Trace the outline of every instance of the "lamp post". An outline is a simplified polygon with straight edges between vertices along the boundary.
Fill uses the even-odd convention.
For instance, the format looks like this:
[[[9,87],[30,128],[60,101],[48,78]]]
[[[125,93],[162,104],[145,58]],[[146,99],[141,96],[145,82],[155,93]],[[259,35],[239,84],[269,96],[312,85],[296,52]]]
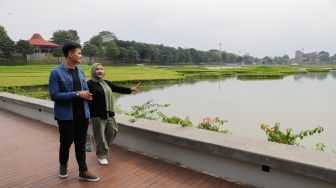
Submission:
[[[222,43],[218,43],[219,47],[219,51],[220,59],[219,63],[221,64],[222,62],[222,58],[221,49]]]

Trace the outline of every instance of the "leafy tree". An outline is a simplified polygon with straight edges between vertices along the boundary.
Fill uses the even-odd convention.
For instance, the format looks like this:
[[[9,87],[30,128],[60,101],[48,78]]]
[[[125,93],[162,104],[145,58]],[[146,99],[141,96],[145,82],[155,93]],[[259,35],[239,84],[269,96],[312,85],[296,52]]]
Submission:
[[[210,50],[207,52],[208,60],[209,62],[216,63],[221,61],[221,59],[220,52],[217,50]]]
[[[246,53],[243,57],[243,61],[247,64],[252,64],[254,62],[254,58],[247,53],[247,55]]]
[[[223,51],[222,53],[221,51],[221,59],[222,63],[228,63],[229,61],[230,56],[229,55],[227,52]],[[235,62],[235,58],[233,58],[233,62]]]
[[[79,37],[77,33],[77,31],[73,30],[59,30],[53,33],[53,37],[50,39],[54,42],[58,44],[63,45],[67,42],[75,42],[79,43],[80,41]]]
[[[324,51],[323,51],[319,52],[318,56],[319,54],[318,59],[322,62],[329,62],[329,53]]]
[[[136,48],[132,46],[127,48],[128,53],[128,57],[130,61],[136,61],[137,60],[139,55],[136,49],[134,49]]]
[[[238,55],[239,56],[237,56],[233,54],[232,53],[232,57],[234,57],[235,61],[233,62],[240,63],[243,61],[243,57]]]
[[[142,62],[146,60],[149,60],[150,58],[150,48],[148,44],[143,43],[139,43],[137,46],[137,50],[139,55],[139,57],[141,61]]]
[[[114,33],[107,31],[102,31],[97,35],[93,36],[88,42],[97,46],[98,50],[98,56],[105,57],[128,63],[133,62],[139,60],[142,62],[159,63],[167,64],[178,63],[196,63],[219,62],[220,56],[217,50],[203,51],[197,50],[193,48],[187,49],[170,47],[162,45],[158,45],[138,42],[134,41],[127,41],[119,40],[115,37]],[[243,61],[243,57],[240,57],[232,53],[222,52],[222,62],[227,62],[232,63],[239,62]],[[255,61],[254,57],[250,56],[251,63]],[[109,43],[113,41],[117,48]]]
[[[282,63],[282,57],[278,56],[276,56],[273,58],[273,62],[278,64]]]
[[[97,35],[101,37],[103,42],[105,42],[117,40],[117,38],[114,33],[113,33],[109,31],[102,31]]]
[[[103,42],[104,44],[103,38],[101,36],[95,35],[97,36],[93,36],[89,41],[89,43],[94,45],[98,47],[99,49],[99,47],[103,47]]]
[[[178,62],[183,63],[187,63],[191,61],[191,56],[189,52],[189,51],[179,47],[177,51],[178,55]]]
[[[159,53],[159,48],[157,46],[153,45],[149,45],[149,51],[150,61],[154,63],[157,63],[159,59],[160,51]]]
[[[190,48],[189,50],[192,58],[192,62],[197,64],[202,62],[202,58],[200,52],[193,48]]]
[[[15,42],[9,38],[2,38],[4,39],[0,39],[0,50],[3,55],[8,58],[9,57],[12,55],[15,49]]]
[[[72,37],[72,40],[78,43],[80,43],[80,39],[76,30],[74,30],[71,29],[67,31],[70,32]]]
[[[119,54],[120,53],[119,49],[115,43],[116,42],[110,41],[105,43],[104,42],[105,52],[105,56],[111,59],[115,59]]]
[[[284,64],[288,64],[289,63],[289,59],[290,59],[288,55],[286,54],[284,54],[282,58],[282,63]]]
[[[209,62],[208,57],[208,56],[207,52],[203,51],[199,51],[200,55],[200,59],[202,63],[206,63]]]
[[[104,50],[104,42],[102,37],[97,35],[92,37],[91,38],[88,42],[91,44],[95,45],[98,49],[97,55],[101,57],[104,56],[105,51]]]
[[[19,40],[16,44],[15,48],[17,53],[18,53],[25,57],[28,55],[33,53],[34,51],[34,47],[26,40]]]
[[[4,27],[0,25],[0,37],[7,36],[8,37],[7,33]]]
[[[62,48],[54,48],[51,52],[53,56],[58,58],[58,63],[60,63],[60,57],[62,57],[64,55],[61,49]]]
[[[89,57],[90,65],[92,62],[92,58],[98,55],[99,50],[97,46],[94,44],[89,43],[91,42],[86,42],[85,44],[84,42],[83,51],[82,49],[83,55],[84,55]]]
[[[191,54],[189,50],[184,50],[183,54],[184,52],[184,62],[187,63],[191,63],[192,62],[192,58]]]
[[[9,38],[6,31],[4,27],[0,26],[0,54],[8,58],[9,57],[12,55],[15,49],[15,42]]]
[[[129,57],[128,56],[128,50],[126,48],[122,47],[121,48],[120,46],[119,51],[118,59],[122,61],[123,62],[124,62],[128,61]]]
[[[329,58],[329,61],[333,63],[336,63],[336,54],[335,54]]]
[[[160,63],[166,64],[170,64],[168,63],[172,62],[173,56],[169,48],[162,46],[161,45],[160,52]]]
[[[273,63],[273,59],[267,56],[265,56],[261,61],[262,64],[272,64]]]
[[[176,48],[172,47],[168,47],[172,55],[172,59],[171,63],[175,63],[178,62],[178,50]]]
[[[235,54],[224,51],[221,53],[222,55],[221,54],[222,58],[222,62],[225,63],[238,63],[243,61],[244,59],[244,57],[236,55]]]

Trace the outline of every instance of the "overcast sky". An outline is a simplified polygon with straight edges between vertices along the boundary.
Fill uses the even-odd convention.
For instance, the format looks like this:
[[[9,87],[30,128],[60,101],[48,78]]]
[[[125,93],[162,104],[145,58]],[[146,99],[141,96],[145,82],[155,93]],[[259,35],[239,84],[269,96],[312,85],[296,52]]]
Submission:
[[[34,33],[39,33],[47,40],[51,39],[53,31],[73,29],[78,31],[82,44],[93,36],[104,30],[113,32],[120,40],[132,40],[175,47],[194,48],[200,50],[219,49],[218,43],[222,43],[222,50],[242,55],[248,53],[254,56],[263,57],[267,55],[272,56],[279,56],[286,54],[293,58],[295,50],[304,49],[304,52],[327,51],[332,55],[336,53],[336,0],[97,0],[93,1],[84,0],[0,0],[0,25],[4,26],[11,38],[16,41],[20,39],[28,40]]]

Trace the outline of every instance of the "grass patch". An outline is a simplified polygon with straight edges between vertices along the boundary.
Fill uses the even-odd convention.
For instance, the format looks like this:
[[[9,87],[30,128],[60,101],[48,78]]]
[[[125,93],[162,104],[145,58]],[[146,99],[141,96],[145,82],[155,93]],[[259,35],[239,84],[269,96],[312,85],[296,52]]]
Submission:
[[[308,72],[315,73],[323,73],[328,72],[332,69],[323,69],[319,68],[321,69],[315,68],[310,68],[305,70]]]
[[[143,67],[137,66],[105,66],[105,79],[120,83],[135,83],[138,81],[151,82],[166,81],[170,80],[173,81],[194,78],[206,78],[229,77],[233,77],[237,76],[238,79],[246,80],[251,79],[281,79],[286,76],[301,73],[314,72],[327,72],[335,68],[334,65],[308,65],[304,66],[247,66],[239,68],[219,69],[210,69],[202,67],[192,66],[185,66],[161,68],[144,66]],[[28,86],[34,86],[47,85],[50,72],[56,65],[27,65],[25,66],[0,66],[0,86],[6,87],[19,86],[23,87]],[[79,65],[84,71],[88,80],[90,77],[90,72],[91,66],[87,65]]]
[[[49,77],[51,70],[57,65],[29,65],[25,66],[0,66],[0,86],[10,87],[13,86],[30,86],[47,85]],[[147,67],[129,66],[125,67],[113,67],[105,66],[105,79],[110,80],[116,82],[131,82],[151,80],[151,81],[170,80],[176,80],[184,78],[181,73],[176,72],[170,70]],[[91,66],[85,65],[79,66],[83,69],[88,79],[90,78],[90,72]]]

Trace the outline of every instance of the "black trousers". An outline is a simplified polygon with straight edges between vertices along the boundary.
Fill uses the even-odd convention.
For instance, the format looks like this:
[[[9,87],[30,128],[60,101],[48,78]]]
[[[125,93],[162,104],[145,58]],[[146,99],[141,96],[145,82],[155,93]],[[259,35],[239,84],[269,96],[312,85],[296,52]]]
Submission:
[[[85,171],[87,170],[86,159],[85,146],[86,142],[86,138],[88,127],[88,119],[83,118],[85,119],[65,120],[59,120],[57,121],[59,126],[60,140],[59,160],[60,164],[65,165],[67,165],[69,157],[69,149],[74,141],[76,158],[79,167],[79,171]]]

